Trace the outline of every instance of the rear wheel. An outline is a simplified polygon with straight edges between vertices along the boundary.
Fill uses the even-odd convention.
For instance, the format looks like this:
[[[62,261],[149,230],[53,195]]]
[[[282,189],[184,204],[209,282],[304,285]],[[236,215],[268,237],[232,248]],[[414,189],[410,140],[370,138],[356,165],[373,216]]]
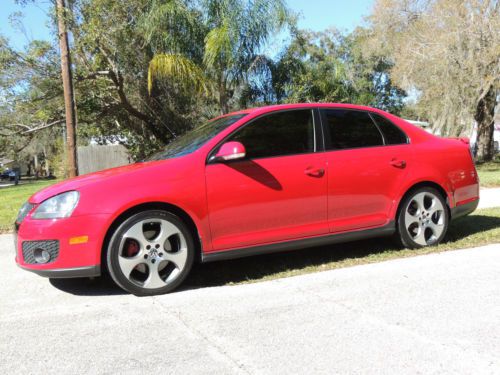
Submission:
[[[193,262],[195,249],[192,235],[183,221],[176,216],[168,212],[157,210],[148,210],[134,215],[123,222],[115,231],[110,241],[107,253],[107,265],[111,276],[118,285],[125,290],[136,295],[154,295],[168,293],[180,285],[190,271]]]
[[[423,187],[412,192],[405,197],[402,203],[398,216],[398,227],[399,239],[403,246],[410,248],[419,248],[438,244],[444,237],[447,231],[449,222],[448,208],[444,198],[439,191],[431,187]]]

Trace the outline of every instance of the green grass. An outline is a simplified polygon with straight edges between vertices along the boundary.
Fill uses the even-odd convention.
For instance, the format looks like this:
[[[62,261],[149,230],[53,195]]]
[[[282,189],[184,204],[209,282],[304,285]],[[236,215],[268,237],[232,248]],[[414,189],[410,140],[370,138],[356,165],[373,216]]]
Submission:
[[[12,231],[13,224],[19,209],[24,202],[35,192],[45,187],[53,184],[57,182],[56,180],[41,180],[35,181],[24,182],[20,185],[0,188],[0,233],[3,233]]]
[[[500,159],[493,162],[483,163],[476,166],[478,173],[481,187],[500,187]]]
[[[382,238],[314,248],[291,252],[258,256],[227,261],[204,264],[195,264],[194,269],[184,284],[184,288],[192,288],[247,283],[269,280],[334,269],[384,261],[397,258],[401,258],[473,247],[493,243],[500,243],[500,208],[479,210],[468,216],[458,219],[451,223],[445,242],[438,246],[414,250],[398,248],[391,238]]]

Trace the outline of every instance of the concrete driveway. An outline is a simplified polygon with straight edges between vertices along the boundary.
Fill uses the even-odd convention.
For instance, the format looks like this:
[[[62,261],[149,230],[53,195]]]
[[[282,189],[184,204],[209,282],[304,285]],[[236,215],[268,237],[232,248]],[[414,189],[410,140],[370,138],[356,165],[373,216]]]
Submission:
[[[500,207],[500,188],[484,188],[480,190],[480,202],[478,208],[479,209],[483,208]]]
[[[125,294],[110,284],[76,280],[49,281],[19,269],[14,265],[10,234],[0,237],[0,267],[3,277],[0,295],[0,373],[94,374],[98,373],[247,374],[336,373],[485,373],[500,374],[500,245],[496,245],[384,262],[253,284],[187,290],[160,297],[139,298]]]

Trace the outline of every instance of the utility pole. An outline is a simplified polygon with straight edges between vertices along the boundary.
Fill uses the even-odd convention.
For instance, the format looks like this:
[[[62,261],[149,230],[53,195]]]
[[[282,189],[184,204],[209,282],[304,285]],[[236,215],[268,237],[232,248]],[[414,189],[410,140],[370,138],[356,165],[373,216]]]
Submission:
[[[71,61],[66,24],[66,18],[67,16],[65,0],[56,0],[56,6],[58,25],[58,34],[61,58],[61,70],[63,85],[65,106],[66,122],[67,167],[68,177],[74,177],[78,175],[76,145],[76,118],[71,66]]]

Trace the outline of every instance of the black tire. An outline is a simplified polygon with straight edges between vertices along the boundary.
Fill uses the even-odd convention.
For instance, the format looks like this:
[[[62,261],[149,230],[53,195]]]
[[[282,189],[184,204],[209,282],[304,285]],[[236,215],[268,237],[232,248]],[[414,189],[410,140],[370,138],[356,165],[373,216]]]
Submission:
[[[449,224],[449,208],[441,192],[432,187],[422,187],[410,191],[405,196],[402,201],[398,211],[397,222],[397,232],[396,237],[399,243],[404,247],[414,249],[436,245],[440,243],[446,235]],[[424,209],[419,211],[417,210],[413,216],[415,207],[419,207],[416,201],[423,195],[424,194],[425,199],[430,200],[432,196],[439,201],[439,205],[435,202],[438,208],[440,203],[442,210],[436,209],[435,213],[431,213],[431,211],[424,203]],[[428,236],[430,232],[434,233],[434,228],[439,228],[442,232]],[[406,220],[406,212],[412,215],[412,220]],[[424,237],[422,241],[422,233]]]
[[[107,250],[106,259],[106,263],[110,276],[116,284],[126,291],[138,296],[147,296],[165,294],[170,292],[177,288],[184,280],[191,270],[195,255],[195,246],[192,233],[181,219],[172,213],[160,210],[148,210],[133,215],[118,226],[112,235]],[[130,275],[127,277],[121,269],[119,257],[122,250],[123,235],[135,225],[148,220],[162,220],[174,225],[184,237],[187,250],[184,268],[178,272],[173,280],[164,286],[156,288],[146,288],[134,280],[129,279]],[[154,263],[151,255],[149,261]],[[146,265],[148,272],[151,272],[149,267]],[[157,252],[161,255],[160,248]],[[146,264],[146,260],[142,263]],[[157,267],[161,267],[158,263]]]

